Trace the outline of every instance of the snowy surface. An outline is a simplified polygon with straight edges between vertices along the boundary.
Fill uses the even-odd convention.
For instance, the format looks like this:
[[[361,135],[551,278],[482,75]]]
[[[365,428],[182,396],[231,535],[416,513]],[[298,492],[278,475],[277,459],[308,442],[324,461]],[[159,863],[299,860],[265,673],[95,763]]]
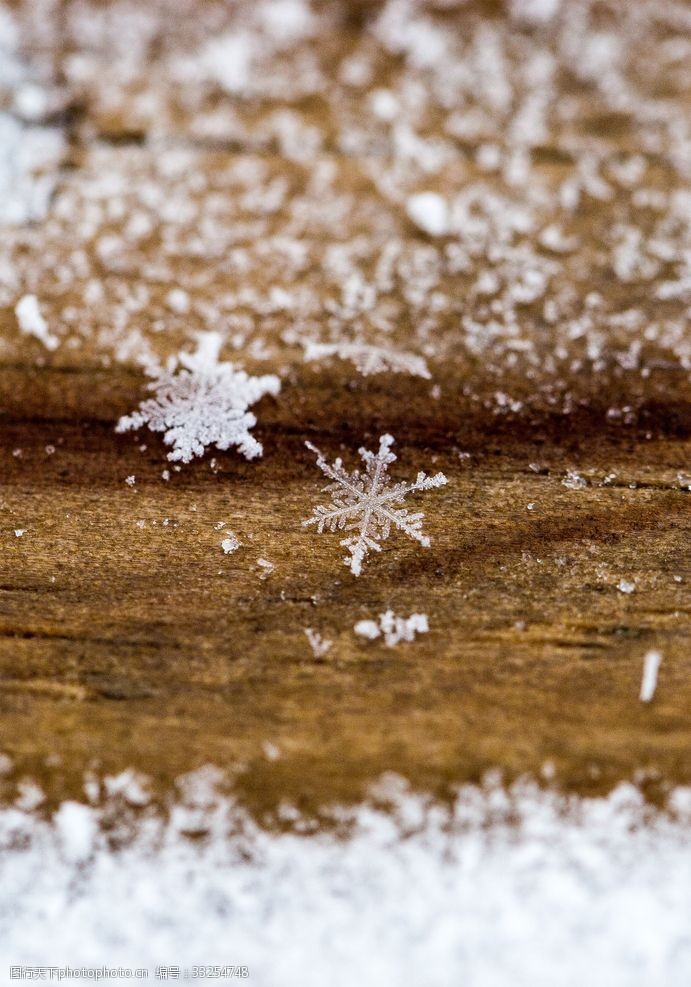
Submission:
[[[220,333],[208,332],[198,334],[196,351],[171,358],[164,367],[154,363],[146,369],[152,380],[148,388],[155,392],[155,397],[143,401],[136,412],[119,420],[117,430],[121,432],[146,427],[155,432],[164,432],[164,442],[172,447],[167,459],[188,463],[196,456],[201,456],[210,445],[224,451],[235,446],[248,460],[262,455],[263,447],[250,432],[258,420],[247,409],[267,394],[277,395],[281,387],[279,378],[272,374],[254,377],[219,359],[223,339]]]
[[[523,987],[680,987],[691,981],[691,835],[691,791],[677,789],[665,814],[646,809],[636,789],[622,784],[608,799],[565,801],[525,783],[508,792],[495,783],[461,789],[452,813],[412,794],[398,777],[383,778],[370,802],[353,813],[341,813],[340,835],[269,834],[258,829],[229,801],[214,794],[213,772],[188,777],[166,825],[137,810],[119,810],[120,849],[110,849],[100,823],[114,814],[112,802],[97,808],[65,802],[50,825],[27,810],[2,810],[0,820],[0,964],[148,967],[153,984],[157,965],[248,965],[251,984],[263,987],[342,985],[421,987]],[[286,808],[284,815],[300,830],[300,816]]]

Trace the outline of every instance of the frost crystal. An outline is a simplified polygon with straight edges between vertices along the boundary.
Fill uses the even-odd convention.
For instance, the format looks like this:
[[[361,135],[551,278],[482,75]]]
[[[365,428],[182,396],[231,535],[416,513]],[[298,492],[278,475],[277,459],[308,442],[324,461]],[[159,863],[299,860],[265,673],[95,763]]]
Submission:
[[[34,336],[49,350],[55,350],[59,345],[59,339],[50,333],[47,322],[41,313],[36,295],[24,295],[15,306],[15,314],[22,334]]]
[[[305,361],[312,361],[335,356],[341,359],[351,361],[363,376],[385,372],[405,373],[427,379],[431,377],[426,361],[421,357],[413,353],[360,343],[345,342],[329,344],[305,341]]]
[[[304,630],[307,637],[315,659],[319,660],[323,659],[332,647],[333,643],[331,640],[322,638],[320,634],[316,632],[311,628],[305,628]]]
[[[237,550],[242,544],[235,534],[232,532],[228,532],[228,537],[222,540],[221,545],[224,554],[231,554]]]
[[[448,207],[444,198],[435,192],[422,192],[410,197],[406,205],[406,209],[409,217],[414,224],[423,231],[431,236],[442,236],[449,232],[449,222]]]
[[[651,650],[644,655],[644,665],[640,693],[639,698],[641,702],[648,702],[652,701],[656,690],[658,673],[660,665],[662,661],[662,656],[658,651]]]
[[[396,646],[400,641],[413,642],[416,633],[425,633],[429,630],[427,614],[413,613],[407,618],[397,617],[390,609],[384,613],[379,615],[379,622],[372,620],[364,620],[357,623],[354,628],[355,633],[370,640],[374,640],[383,634],[386,645],[390,647]]]
[[[260,578],[263,579],[267,578],[274,571],[275,567],[273,563],[263,558],[257,559],[257,565],[261,568],[261,573]]]
[[[587,480],[574,470],[568,470],[565,477],[562,481],[562,485],[567,488],[572,490],[583,489],[587,487]]]
[[[194,456],[202,456],[207,446],[214,446],[223,451],[235,445],[248,460],[262,455],[262,445],[248,432],[256,423],[256,417],[246,409],[267,394],[277,395],[280,390],[280,379],[274,375],[254,377],[218,359],[223,337],[216,332],[198,333],[197,350],[193,353],[182,353],[170,359],[164,367],[154,363],[146,369],[153,381],[147,386],[156,396],[142,402],[138,411],[119,420],[116,431],[123,432],[147,425],[152,432],[164,432],[164,442],[172,447],[167,459],[189,463]]]
[[[366,465],[364,474],[357,469],[350,473],[345,470],[340,457],[330,466],[320,451],[308,441],[306,446],[317,454],[317,465],[332,482],[322,489],[332,495],[332,505],[314,507],[313,517],[303,522],[303,525],[317,524],[319,532],[342,530],[354,533],[340,542],[351,554],[343,560],[355,576],[360,575],[363,561],[370,550],[381,551],[380,541],[388,539],[392,525],[427,548],[431,540],[422,533],[423,513],[409,514],[405,507],[397,507],[409,493],[446,485],[447,479],[442,472],[430,477],[420,471],[414,483],[401,482],[390,484],[387,474],[388,466],[398,458],[389,450],[395,439],[387,434],[380,437],[380,446],[376,454],[361,447],[358,452]]]

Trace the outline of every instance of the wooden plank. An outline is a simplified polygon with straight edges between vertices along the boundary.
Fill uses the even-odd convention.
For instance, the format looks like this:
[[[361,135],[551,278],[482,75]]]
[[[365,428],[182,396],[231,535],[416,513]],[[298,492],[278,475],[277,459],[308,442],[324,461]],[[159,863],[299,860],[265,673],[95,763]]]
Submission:
[[[477,163],[482,139],[451,139],[437,103],[417,121],[426,139],[450,142],[454,153],[431,172],[401,163],[389,129],[357,130],[377,86],[412,87],[418,71],[365,35],[366,4],[322,32],[327,88],[304,98],[224,99],[214,87],[185,90],[167,78],[169,53],[207,38],[207,21],[185,40],[176,34],[190,19],[160,23],[152,61],[140,61],[126,86],[97,33],[75,34],[73,4],[65,4],[57,28],[32,26],[24,54],[49,53],[68,96],[61,122],[69,146],[45,220],[2,231],[0,246],[0,519],[0,747],[13,766],[0,785],[0,799],[12,799],[22,778],[36,777],[52,801],[82,796],[85,776],[140,769],[162,803],[179,775],[209,762],[224,768],[240,799],[260,816],[287,800],[314,814],[326,803],[357,800],[383,771],[398,771],[419,788],[443,794],[493,768],[512,778],[528,773],[577,792],[605,792],[622,779],[636,778],[654,799],[674,783],[691,783],[690,513],[688,488],[691,417],[685,296],[660,299],[655,289],[677,269],[666,259],[654,276],[622,279],[613,268],[613,229],[629,225],[653,238],[660,215],[637,204],[634,187],[614,181],[612,198],[584,197],[576,210],[560,212],[558,190],[590,146],[612,167],[638,150],[636,128],[606,114],[601,93],[592,94],[592,120],[583,83],[559,80],[575,103],[576,150],[555,130],[533,153],[530,182],[512,184]],[[195,333],[221,327],[225,354],[255,372],[280,372],[283,391],[255,408],[265,457],[255,462],[215,450],[176,471],[159,436],[115,434],[115,423],[147,393],[141,355],[163,359],[192,345]],[[361,444],[372,450],[387,431],[396,438],[394,479],[442,470],[449,485],[416,498],[433,545],[425,550],[396,533],[356,580],[344,565],[338,537],[301,526],[321,497],[322,478],[305,440],[354,468]],[[455,236],[436,240],[417,228],[405,211],[407,195],[428,188],[448,198],[481,185],[499,213],[529,205],[536,226],[520,236],[527,253],[503,256],[490,241],[468,271],[453,266]],[[305,364],[300,341],[335,338],[344,325],[359,338],[427,359],[431,379],[388,373],[364,377],[342,359]],[[561,257],[546,296],[513,304],[510,285],[552,255],[536,237],[556,216],[579,247]],[[430,632],[394,649],[356,637],[353,625],[388,610],[427,613]],[[24,293],[33,293],[62,344],[52,353],[20,332],[13,307]],[[681,180],[669,154],[646,151],[644,194],[667,196]],[[381,292],[377,332],[343,287],[353,270]],[[432,11],[453,37],[465,38],[482,8],[496,26],[497,5],[470,4],[465,12]],[[298,143],[316,127],[322,142],[307,158],[277,136],[273,113],[290,107]],[[637,701],[644,655],[652,647],[664,653],[654,704]],[[374,72],[364,88],[341,83],[342,61],[364,49]],[[316,661],[304,634],[309,626],[335,642],[324,660]],[[488,298],[477,287],[477,264],[500,278]],[[670,222],[668,248],[680,256],[684,233]],[[210,137],[216,111],[238,124]],[[190,308],[171,306],[170,291],[183,286]],[[243,545],[229,556],[220,543],[231,530]],[[391,283],[376,265],[393,246]],[[560,318],[546,318],[544,297],[559,299]],[[664,30],[646,25],[653,43],[664,44]],[[654,92],[642,65],[632,70]],[[466,318],[485,327],[475,338]],[[493,337],[492,317],[507,320]]]

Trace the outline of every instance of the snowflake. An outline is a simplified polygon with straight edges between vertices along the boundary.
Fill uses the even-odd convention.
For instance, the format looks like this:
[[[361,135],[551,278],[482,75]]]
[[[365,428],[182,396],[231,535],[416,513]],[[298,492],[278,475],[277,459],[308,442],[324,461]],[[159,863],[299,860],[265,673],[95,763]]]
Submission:
[[[351,361],[363,376],[385,372],[405,373],[427,379],[431,377],[426,361],[421,357],[413,353],[361,343],[342,342],[338,343],[320,343],[308,340],[303,343],[305,350],[304,359],[309,362],[335,356],[341,359]]]
[[[307,441],[306,446],[317,455],[317,465],[332,482],[323,489],[332,495],[331,506],[316,506],[312,517],[302,523],[306,525],[318,524],[318,532],[342,530],[355,533],[340,541],[350,554],[344,561],[355,576],[360,575],[363,561],[370,550],[381,551],[380,541],[388,539],[392,525],[428,548],[431,540],[422,533],[423,513],[409,514],[406,508],[394,505],[401,504],[408,493],[439,487],[448,482],[443,472],[431,477],[420,471],[414,483],[401,482],[390,484],[387,474],[388,466],[398,458],[389,450],[395,439],[387,434],[380,437],[379,451],[375,454],[363,448],[358,451],[367,467],[363,475],[357,468],[350,475],[344,468],[339,457],[331,467],[317,448]]]
[[[151,431],[164,433],[164,442],[173,448],[168,454],[168,460],[189,463],[194,456],[202,456],[207,446],[214,446],[223,451],[235,445],[248,460],[262,455],[262,445],[248,432],[256,423],[256,418],[247,408],[266,394],[277,395],[280,390],[280,379],[274,375],[254,377],[218,359],[223,337],[217,332],[198,333],[196,351],[172,357],[165,366],[153,363],[145,369],[153,381],[147,386],[156,396],[142,402],[138,411],[119,420],[116,431],[122,432],[147,425]]]

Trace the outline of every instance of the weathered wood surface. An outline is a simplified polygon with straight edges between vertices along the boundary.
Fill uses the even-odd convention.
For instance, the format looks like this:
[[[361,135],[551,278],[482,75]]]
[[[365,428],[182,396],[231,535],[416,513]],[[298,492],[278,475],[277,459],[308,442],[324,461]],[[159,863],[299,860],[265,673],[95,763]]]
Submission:
[[[115,435],[114,424],[144,393],[144,379],[136,367],[108,360],[91,344],[50,354],[33,341],[20,339],[10,305],[0,313],[0,327],[8,343],[0,370],[0,499],[3,549],[0,555],[0,748],[13,762],[1,793],[11,799],[21,778],[37,778],[51,800],[82,796],[85,775],[140,769],[162,799],[180,774],[210,762],[226,770],[240,799],[261,815],[288,799],[309,812],[339,800],[357,800],[383,771],[398,771],[419,788],[440,793],[497,767],[507,776],[551,777],[566,790],[604,792],[621,779],[638,778],[654,796],[671,783],[691,783],[691,589],[689,496],[678,475],[689,473],[691,407],[687,373],[660,360],[649,375],[583,367],[565,382],[578,399],[569,415],[538,405],[502,415],[483,403],[499,388],[513,395],[530,387],[520,370],[499,375],[464,357],[433,364],[434,382],[386,374],[362,379],[349,363],[309,367],[292,350],[279,358],[288,369],[279,399],[264,399],[257,409],[264,458],[248,464],[233,452],[209,454],[162,481],[166,450],[158,436]],[[410,502],[424,511],[432,545],[427,551],[396,534],[356,580],[343,565],[339,537],[300,526],[320,498],[321,477],[304,440],[355,467],[358,445],[374,448],[383,431],[396,436],[394,479],[442,469],[450,484]],[[364,642],[353,634],[353,624],[387,610],[428,613],[431,632],[397,648]],[[81,116],[73,132],[72,168],[62,186],[79,194],[81,168],[96,153],[118,164],[122,148],[103,145],[103,130],[90,138]],[[637,701],[644,653],[652,647],[664,653],[657,696],[650,706]],[[651,315],[656,307],[648,285],[624,286],[604,275],[597,288],[608,300],[627,292]],[[232,149],[199,150],[200,171],[212,177],[238,157]],[[310,626],[335,642],[325,661],[315,661],[303,631]],[[586,255],[599,206],[576,216]],[[51,220],[34,237],[59,255],[61,232]],[[219,521],[240,537],[242,549],[224,556]],[[46,275],[46,288],[24,281],[48,307],[61,295]],[[159,316],[153,300],[133,317],[144,331]],[[295,164],[269,158],[269,167],[301,181]],[[126,284],[136,281],[140,254],[116,275]],[[292,327],[290,314],[274,316],[269,339]],[[633,421],[607,418],[609,407],[635,406]],[[155,237],[137,248],[154,264],[160,252]],[[173,319],[169,352],[189,338]],[[571,490],[561,481],[575,469],[588,485]],[[352,201],[370,193],[355,173]],[[131,131],[119,121],[113,130],[131,143]],[[263,575],[258,558],[273,562],[273,573]],[[621,579],[636,584],[630,595],[617,588]],[[433,382],[441,386],[441,399],[429,397]],[[402,235],[413,243],[420,235],[409,227]]]

